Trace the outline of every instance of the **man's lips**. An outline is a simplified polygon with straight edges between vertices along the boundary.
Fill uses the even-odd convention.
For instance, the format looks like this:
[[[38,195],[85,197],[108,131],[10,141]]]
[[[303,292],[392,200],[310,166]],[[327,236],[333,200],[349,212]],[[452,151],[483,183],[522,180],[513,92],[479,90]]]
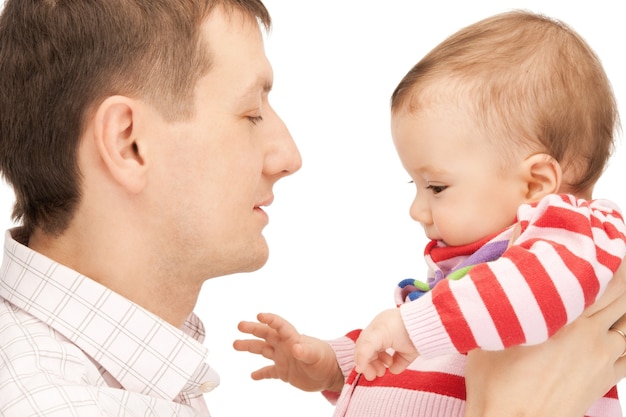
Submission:
[[[261,209],[264,207],[266,207],[272,204],[274,198],[273,195],[271,196],[269,196],[263,200],[259,203],[254,206],[255,209]]]
[[[269,221],[269,217],[263,208],[268,206],[272,204],[273,200],[273,195],[271,195],[264,199],[259,203],[254,206],[254,211],[264,216],[265,217],[265,221],[267,222]]]

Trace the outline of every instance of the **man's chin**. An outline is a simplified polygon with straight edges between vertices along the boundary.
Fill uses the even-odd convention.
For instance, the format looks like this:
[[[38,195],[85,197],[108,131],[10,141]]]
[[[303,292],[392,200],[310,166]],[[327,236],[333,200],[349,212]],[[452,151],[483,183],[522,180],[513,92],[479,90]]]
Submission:
[[[240,265],[241,269],[236,272],[251,272],[256,271],[263,267],[267,262],[269,258],[269,249],[267,244],[264,238],[256,247],[250,248],[247,252],[247,257],[243,259]]]

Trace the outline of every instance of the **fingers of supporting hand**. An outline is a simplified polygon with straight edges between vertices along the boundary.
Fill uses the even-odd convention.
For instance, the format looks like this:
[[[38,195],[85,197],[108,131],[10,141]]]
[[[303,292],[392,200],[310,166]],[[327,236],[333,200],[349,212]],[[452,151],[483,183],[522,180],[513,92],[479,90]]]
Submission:
[[[609,282],[605,290],[599,298],[590,306],[585,310],[584,315],[589,317],[603,310],[608,306],[612,305],[622,297],[623,297],[626,292],[626,278],[624,277],[626,273],[622,272],[623,268],[622,266]]]
[[[612,297],[613,299],[606,305],[598,311],[594,312],[590,317],[592,317],[594,321],[597,321],[596,325],[605,328],[609,328],[621,319],[626,312],[626,293],[622,292],[620,287],[620,292],[613,292]],[[624,325],[620,328],[626,329],[626,321],[624,321]],[[606,292],[603,297],[607,295]],[[616,287],[613,287],[614,290]]]
[[[615,326],[610,329],[609,333],[615,341],[617,351],[616,354],[619,355],[615,362],[614,369],[615,383],[619,382],[621,379],[626,378],[626,332],[622,330],[626,328],[626,318],[622,317]]]
[[[618,358],[622,358],[626,356],[626,333],[620,329],[616,327],[612,327],[609,331],[614,334],[618,336],[620,339],[619,343],[621,343],[622,348],[623,348]]]
[[[617,382],[622,379],[626,377],[626,356],[622,357],[621,357],[616,361],[614,369],[615,369],[616,381]]]

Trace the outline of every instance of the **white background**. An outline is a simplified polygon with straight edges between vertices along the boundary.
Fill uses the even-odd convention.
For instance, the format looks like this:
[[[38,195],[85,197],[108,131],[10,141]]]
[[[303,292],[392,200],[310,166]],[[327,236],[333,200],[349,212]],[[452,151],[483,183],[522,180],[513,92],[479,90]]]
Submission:
[[[318,393],[302,393],[280,381],[251,381],[249,372],[266,364],[264,359],[232,350],[232,341],[241,336],[236,328],[238,321],[253,319],[260,310],[282,314],[305,333],[323,338],[333,338],[365,325],[378,311],[393,306],[393,286],[402,278],[423,274],[424,266],[421,254],[425,242],[420,227],[409,219],[408,210],[414,190],[400,166],[389,135],[389,97],[402,76],[429,50],[459,28],[495,13],[516,8],[529,9],[561,19],[578,31],[599,55],[612,82],[622,112],[626,120],[626,63],[623,50],[626,31],[622,1],[499,0],[466,2],[459,0],[422,1],[320,0],[313,2],[293,0],[264,0],[275,22],[265,46],[276,76],[270,100],[289,127],[304,157],[302,171],[276,184],[274,205],[268,208],[270,222],[265,233],[272,251],[269,261],[261,271],[213,279],[204,285],[196,310],[207,326],[210,362],[222,376],[222,385],[206,397],[214,417],[251,415],[292,416],[331,416],[333,409]],[[620,137],[615,155],[593,196],[611,198],[626,210],[626,197],[621,180],[626,178],[626,151]],[[10,213],[13,196],[9,188],[0,189],[0,226],[11,227]],[[626,381],[619,386],[626,398]]]

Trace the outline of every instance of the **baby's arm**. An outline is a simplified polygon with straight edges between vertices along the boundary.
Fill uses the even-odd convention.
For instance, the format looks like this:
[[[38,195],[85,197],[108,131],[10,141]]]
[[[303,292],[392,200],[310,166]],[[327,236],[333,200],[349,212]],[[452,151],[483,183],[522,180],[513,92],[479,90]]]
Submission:
[[[390,372],[399,373],[419,354],[433,355],[455,352],[466,353],[475,348],[495,350],[520,344],[536,344],[544,341],[560,328],[574,319],[598,297],[613,274],[625,252],[624,234],[625,228],[621,216],[610,207],[573,200],[554,195],[540,203],[536,209],[529,206],[521,216],[524,230],[514,246],[498,260],[478,265],[459,281],[444,280],[418,300],[404,304],[400,309],[384,311],[364,330],[356,344],[355,355],[356,367],[368,379],[381,375],[381,366],[389,366]],[[393,348],[395,352],[392,357],[385,353],[387,348]],[[413,342],[413,346],[406,342],[408,337]]]
[[[453,352],[465,353],[475,348],[496,350],[522,344],[537,344],[546,340],[567,323],[571,322],[603,292],[625,253],[626,228],[620,214],[607,202],[587,202],[566,196],[552,195],[539,203],[536,207],[524,206],[520,209],[519,218],[522,228],[520,236],[508,250],[497,260],[475,266],[467,275],[458,281],[444,280],[431,291],[414,302],[403,304],[400,309],[407,329],[421,355],[434,355]]]
[[[254,380],[269,379],[280,379],[304,391],[341,391],[344,383],[344,376],[337,362],[334,350],[328,343],[316,338],[300,334],[291,324],[280,316],[268,313],[262,313],[257,316],[258,322],[241,322],[238,327],[240,331],[254,336],[260,339],[236,340],[233,345],[236,350],[259,354],[275,363],[253,372],[251,376]]]
[[[624,337],[607,329],[614,328],[626,330],[626,317],[621,317],[626,311],[626,262],[623,262],[604,294],[574,322],[560,330],[546,342],[533,346],[521,346],[496,352],[476,350],[469,353],[466,371],[467,399],[465,417],[536,416],[569,417],[583,415],[593,403],[626,375],[626,357],[620,357],[624,350]],[[601,415],[611,414],[605,410]]]

